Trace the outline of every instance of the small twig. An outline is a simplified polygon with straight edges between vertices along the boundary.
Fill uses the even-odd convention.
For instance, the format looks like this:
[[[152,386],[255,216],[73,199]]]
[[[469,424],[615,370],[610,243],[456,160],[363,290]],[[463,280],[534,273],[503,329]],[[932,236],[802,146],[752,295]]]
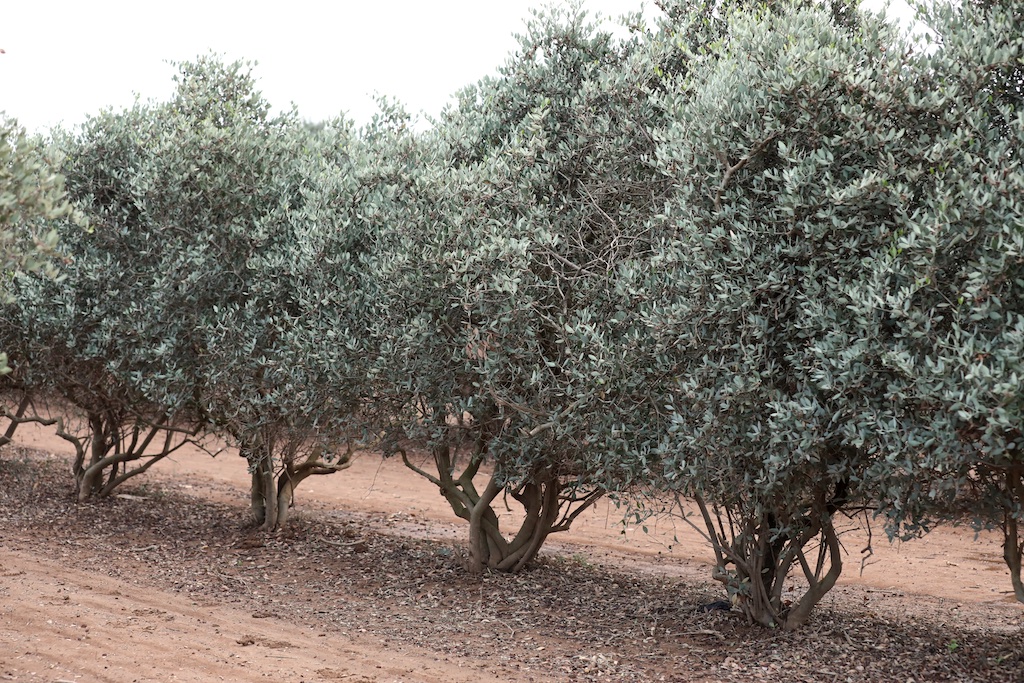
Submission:
[[[725,640],[725,636],[721,633],[717,631],[708,629],[699,629],[701,630],[682,632],[677,635],[688,636],[707,635],[716,637],[721,640]]]
[[[217,575],[224,579],[231,580],[235,581],[242,584],[243,586],[248,587],[249,585],[248,581],[241,577],[228,575],[221,572],[217,572]]]
[[[332,541],[325,538],[320,538],[323,542],[333,546],[345,548],[355,546],[366,542],[365,539],[358,539],[354,541],[348,542],[342,542]]]
[[[869,559],[874,555],[873,546],[873,535],[871,521],[867,513],[867,510],[864,511],[865,519],[865,524],[867,532],[867,545],[861,552],[862,556],[860,568],[860,575],[863,576],[863,573]]]
[[[543,424],[542,424],[535,427],[527,433],[527,436],[533,437],[546,430],[548,430],[554,427],[554,422],[548,422]]]

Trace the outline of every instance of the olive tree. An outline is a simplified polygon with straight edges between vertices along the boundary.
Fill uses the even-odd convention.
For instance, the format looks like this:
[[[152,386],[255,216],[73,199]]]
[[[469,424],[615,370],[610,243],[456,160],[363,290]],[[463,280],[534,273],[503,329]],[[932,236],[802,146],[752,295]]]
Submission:
[[[78,377],[101,397],[72,402],[86,414],[94,445],[106,433],[133,434],[138,424],[190,438],[201,430],[222,436],[240,448],[252,471],[252,510],[257,522],[271,529],[285,522],[295,486],[308,475],[333,472],[347,465],[343,425],[357,377],[348,360],[357,356],[350,337],[361,333],[343,317],[358,306],[350,286],[356,248],[350,132],[343,120],[316,133],[291,113],[272,117],[247,67],[209,57],[181,65],[174,98],[164,103],[138,103],[128,111],[100,113],[77,133],[62,136],[69,187],[77,205],[94,220],[94,232],[68,240],[64,250],[72,264],[65,279],[26,298],[22,324],[13,325],[13,336],[37,351],[25,365],[25,377],[71,400],[71,381]],[[89,411],[106,405],[106,428]],[[322,335],[328,316],[343,316],[330,320],[331,336]],[[111,464],[107,455],[86,464]]]
[[[4,413],[9,421],[5,439],[9,439],[18,425],[29,421],[57,426],[57,431],[75,450],[72,469],[80,499],[109,494],[118,484],[144,471],[163,455],[177,449],[186,439],[158,408],[146,402],[126,384],[115,379],[105,361],[118,324],[117,313],[127,302],[119,285],[124,279],[126,270],[108,254],[98,261],[93,246],[108,239],[105,217],[101,217],[99,231],[81,229],[86,212],[77,209],[80,188],[73,177],[64,195],[64,183],[49,172],[34,179],[34,189],[19,200],[23,205],[34,196],[42,210],[36,214],[36,228],[44,224],[48,235],[50,257],[39,275],[22,272],[9,282],[16,299],[6,303],[0,334],[16,369],[4,382],[5,399],[17,403],[17,408],[5,406]],[[53,165],[69,169],[67,139],[60,131],[49,141],[47,152],[57,158]],[[119,172],[124,150],[106,152],[120,159],[114,164]],[[60,278],[52,278],[56,263],[61,267]],[[38,158],[33,173],[43,173]],[[18,146],[33,149],[23,138]]]
[[[57,232],[46,224],[71,214],[71,209],[64,197],[63,180],[52,172],[37,141],[30,140],[16,122],[5,117],[0,117],[0,306],[14,303],[10,283],[16,273],[44,270],[51,277],[57,273],[50,258],[56,246]],[[0,440],[0,447],[10,442],[20,422],[12,418]],[[21,396],[13,416],[21,419],[29,408],[28,396]],[[7,351],[0,351],[0,376],[10,374]],[[5,399],[11,398],[9,387],[5,386]]]
[[[0,115],[0,302],[10,303],[10,281],[16,272],[43,271],[52,277],[57,273],[51,258],[56,246],[58,233],[53,227],[53,221],[76,217],[65,198],[63,179],[55,173],[39,140],[30,139],[16,121]],[[0,375],[9,372],[6,352],[0,352]]]
[[[351,388],[329,378],[345,377],[357,388],[353,359],[361,356],[350,337],[362,334],[344,317],[359,297],[352,295],[353,250],[360,246],[351,236],[359,224],[354,203],[348,125],[341,121],[318,133],[303,124],[294,112],[272,116],[246,65],[204,58],[182,66],[175,98],[157,109],[149,148],[155,160],[145,171],[149,191],[145,199],[152,239],[163,244],[148,304],[161,313],[160,325],[149,326],[145,346],[154,370],[139,377],[146,393],[164,404],[186,406],[199,422],[236,444],[252,472],[252,509],[255,520],[269,530],[285,523],[296,485],[307,476],[334,472],[348,465],[342,422],[351,411]],[[344,332],[337,337],[317,336],[327,314],[344,316],[331,322]]]
[[[1024,374],[1024,179],[1021,152],[1024,147],[1024,111],[1020,94],[1024,60],[1023,4],[1011,1],[949,7],[942,5],[923,10],[918,18],[933,31],[935,43],[920,57],[915,75],[918,89],[912,103],[920,123],[917,156],[907,167],[919,178],[898,228],[868,263],[873,278],[850,290],[850,315],[883,319],[868,347],[890,379],[885,389],[890,408],[876,415],[875,443],[879,456],[869,475],[883,484],[878,503],[888,519],[891,533],[914,534],[938,521],[972,521],[977,528],[1000,527],[1004,534],[1004,553],[1017,599],[1024,601],[1021,567],[1024,544],[1020,531],[1024,502],[1024,417],[1020,381]]]
[[[380,365],[374,383],[389,450],[401,453],[408,465],[439,487],[457,515],[469,522],[470,568],[515,571],[528,565],[551,533],[563,531],[618,478],[619,462],[646,445],[630,438],[628,425],[610,418],[617,393],[608,376],[627,314],[612,294],[615,270],[648,247],[643,219],[662,184],[660,175],[641,159],[654,148],[647,127],[646,89],[656,76],[651,62],[640,58],[640,39],[619,40],[593,26],[583,13],[570,9],[564,14],[539,14],[499,74],[459,93],[458,100],[425,135],[402,137],[410,163],[394,167],[391,182],[398,189],[378,262],[384,320],[379,332]],[[503,499],[517,502],[520,514],[501,517],[496,506]]]
[[[292,151],[299,172],[285,196],[288,206],[259,218],[256,225],[273,236],[258,246],[247,262],[250,280],[242,306],[218,309],[212,331],[218,353],[226,352],[212,372],[226,394],[217,396],[223,421],[248,457],[253,476],[252,490],[254,517],[269,529],[285,524],[296,486],[307,476],[329,474],[348,467],[354,446],[363,440],[368,368],[373,355],[368,330],[377,312],[366,290],[365,261],[372,248],[378,224],[373,217],[374,197],[383,190],[375,184],[375,173],[366,171],[374,159],[346,121],[336,121]],[[248,344],[238,345],[239,330],[250,335]]]
[[[696,500],[700,528],[715,549],[714,577],[724,584],[733,602],[754,622],[790,629],[800,627],[841,574],[843,552],[833,518],[841,509],[872,504],[876,483],[864,476],[880,454],[875,446],[877,415],[886,412],[888,369],[872,362],[870,344],[884,320],[882,315],[851,316],[851,290],[871,279],[864,263],[890,244],[902,227],[921,175],[912,163],[922,145],[909,48],[894,28],[874,19],[840,22],[823,10],[780,7],[730,13],[725,36],[716,49],[692,53],[692,71],[662,98],[669,122],[659,133],[658,159],[675,186],[659,222],[668,235],[649,263],[642,314],[655,344],[650,354],[652,397],[668,408],[667,434],[661,446],[666,486]],[[806,584],[800,593],[788,593],[795,571]]]
[[[57,131],[51,144],[61,157],[61,169],[67,177],[68,198],[80,213],[90,219],[92,228],[83,232],[72,219],[51,223],[60,236],[61,279],[21,275],[13,283],[19,299],[8,307],[1,325],[4,342],[11,350],[15,371],[5,386],[24,397],[16,412],[6,411],[12,427],[27,420],[57,426],[57,432],[74,447],[75,458],[72,469],[80,499],[107,495],[122,482],[147,470],[152,464],[181,447],[196,432],[193,424],[182,424],[182,414],[169,405],[149,400],[133,382],[129,363],[146,350],[139,332],[157,311],[144,305],[147,274],[154,272],[158,247],[147,227],[140,188],[133,188],[124,179],[137,180],[137,170],[153,157],[139,142],[140,136],[152,133],[151,112],[142,104],[122,113],[104,112],[91,118],[78,134]]]

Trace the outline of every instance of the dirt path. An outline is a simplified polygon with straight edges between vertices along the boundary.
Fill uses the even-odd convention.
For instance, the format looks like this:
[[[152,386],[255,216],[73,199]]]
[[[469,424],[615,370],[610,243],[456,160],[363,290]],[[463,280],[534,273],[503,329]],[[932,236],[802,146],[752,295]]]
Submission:
[[[647,532],[620,523],[621,512],[605,501],[551,543],[540,568],[522,575],[466,578],[456,558],[466,533],[433,487],[397,462],[365,456],[343,473],[306,481],[298,492],[294,533],[254,539],[243,527],[248,478],[244,461],[228,452],[214,458],[195,451],[161,463],[114,501],[79,507],[56,491],[69,484],[56,469],[51,481],[29,464],[5,473],[10,497],[0,504],[0,681],[341,681],[377,682],[602,680],[669,681],[800,680],[848,680],[1024,680],[1024,610],[1012,600],[997,538],[944,528],[921,540],[895,546],[875,537],[874,553],[861,574],[857,571],[867,536],[852,521],[844,540],[850,556],[840,585],[823,603],[814,623],[800,637],[747,627],[730,614],[699,614],[692,608],[716,597],[703,540],[681,520],[650,522]],[[24,428],[17,435],[21,446],[58,453],[57,462],[67,462],[64,444],[44,431]],[[340,546],[330,538],[359,540],[361,549]]]
[[[327,633],[274,619],[256,619],[251,613],[209,601],[193,602],[163,591],[140,587],[99,574],[74,570],[58,561],[3,548],[0,582],[0,679],[33,681],[162,682],[336,680],[352,682],[419,681],[434,683],[499,680],[464,671],[448,662],[434,662],[432,657],[393,653],[382,656],[378,645],[329,637]]]

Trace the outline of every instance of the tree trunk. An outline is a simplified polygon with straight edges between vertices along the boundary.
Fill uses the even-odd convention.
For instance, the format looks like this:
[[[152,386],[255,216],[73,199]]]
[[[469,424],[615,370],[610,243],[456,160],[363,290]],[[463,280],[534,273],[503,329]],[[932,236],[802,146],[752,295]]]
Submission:
[[[1004,534],[1003,555],[1010,572],[1011,581],[1016,599],[1024,604],[1024,584],[1021,573],[1024,554],[1024,545],[1020,538],[1018,519],[1015,515],[1016,510],[1024,505],[1024,482],[1022,478],[1024,472],[1018,468],[1010,468],[1006,475],[1008,493],[1011,497],[1011,502],[1017,503],[1004,512],[1004,523],[1003,528]]]
[[[276,529],[279,515],[277,490],[272,457],[261,448],[242,448],[242,453],[246,455],[252,471],[251,490],[251,511],[254,522],[264,530],[269,531]]]
[[[264,531],[273,531],[282,527],[287,523],[294,500],[295,491],[301,482],[309,476],[329,474],[345,469],[350,465],[349,455],[327,463],[321,460],[322,448],[314,449],[306,459],[298,464],[290,460],[284,464],[279,474],[275,472],[274,457],[269,451],[255,456],[253,449],[242,449],[243,453],[251,454],[248,458],[252,472],[251,495],[251,508],[253,519]],[[254,458],[259,458],[255,465],[252,464]]]
[[[277,485],[277,516],[275,528],[280,528],[284,526],[288,520],[289,516],[289,512],[294,500],[294,492],[297,482],[293,482],[287,474],[283,474],[278,478]]]
[[[263,488],[263,480],[262,473],[255,469],[251,474],[250,505],[250,509],[253,520],[257,525],[262,525],[266,518],[266,497]]]
[[[96,466],[105,456],[108,449],[108,442],[105,422],[100,414],[90,414],[88,418],[90,429],[90,443],[88,463],[82,463],[76,460],[75,469],[76,482],[79,502],[86,502],[102,489],[102,468]]]
[[[494,536],[500,536],[497,518],[490,506],[494,499],[502,488],[497,481],[496,476],[492,476],[480,497],[469,508],[469,557],[468,570],[474,573],[481,573],[485,567],[495,566],[501,553],[500,545],[503,540]]]
[[[1015,597],[1018,601],[1024,603],[1024,582],[1021,575],[1022,563],[1022,557],[1024,550],[1020,540],[1017,521],[1012,517],[1012,513],[1007,513],[1004,541],[1004,558],[1010,571],[1010,575]]]
[[[0,448],[10,443],[28,408],[31,403],[30,397],[26,395],[19,404],[17,411],[14,416],[7,415],[11,417],[11,421],[3,435],[0,435]]]
[[[436,476],[412,463],[404,449],[398,449],[406,466],[438,487],[456,515],[469,523],[469,557],[466,568],[475,574],[487,569],[511,572],[521,571],[536,557],[550,533],[567,530],[578,515],[591,506],[602,496],[602,490],[594,489],[579,495],[578,485],[565,485],[557,473],[547,468],[538,467],[530,480],[515,491],[508,489],[495,473],[491,475],[483,492],[477,492],[474,482],[482,464],[489,436],[483,433],[464,470],[455,478],[454,448],[446,443],[435,444],[432,449]],[[515,537],[509,540],[501,533],[499,519],[491,506],[503,489],[524,507],[525,517]]]
[[[802,548],[797,550],[800,563],[809,584],[808,589],[786,613],[783,628],[790,631],[800,628],[809,620],[811,611],[834,586],[842,571],[842,548],[830,517],[823,523],[821,533],[822,538],[821,559],[813,572],[808,565]],[[828,572],[822,577],[821,570],[826,560],[829,564]],[[827,550],[827,561],[824,557]]]
[[[468,570],[479,573],[485,568],[514,573],[523,570],[535,559],[551,533],[567,530],[577,515],[599,499],[600,493],[592,493],[579,500],[562,498],[563,485],[556,476],[524,485],[521,490],[510,494],[524,507],[525,516],[514,538],[509,540],[500,532],[497,516],[490,505],[503,488],[493,475],[485,491],[471,508],[470,521],[470,555]],[[579,504],[575,510],[570,510],[574,502]]]
[[[733,523],[738,514],[729,515],[729,524],[722,524],[722,514],[716,510],[717,525],[704,500],[697,499],[717,561],[712,576],[724,585],[733,603],[746,615],[749,622],[772,628],[780,627],[786,630],[796,630],[807,622],[813,609],[835,584],[842,571],[842,550],[829,513],[822,511],[818,520],[808,517],[802,529],[783,532],[772,514]],[[784,584],[794,565],[799,565],[809,588],[791,605],[783,597]],[[803,551],[816,539],[820,540],[818,556],[812,567]]]

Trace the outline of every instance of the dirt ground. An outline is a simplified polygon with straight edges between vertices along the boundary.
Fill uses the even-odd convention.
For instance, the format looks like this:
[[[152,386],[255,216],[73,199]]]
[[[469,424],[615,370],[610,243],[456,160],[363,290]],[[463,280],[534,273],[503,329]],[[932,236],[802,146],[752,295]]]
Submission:
[[[585,513],[568,533],[553,538],[536,567],[518,575],[468,575],[462,565],[465,531],[434,487],[397,462],[365,454],[348,470],[302,483],[292,524],[282,532],[261,535],[246,522],[248,472],[243,461],[228,451],[215,458],[198,451],[183,452],[126,485],[113,500],[78,505],[71,494],[66,445],[45,431],[23,426],[13,444],[0,451],[0,680],[141,682],[172,681],[605,681],[1024,681],[1024,608],[1013,600],[997,536],[943,528],[920,540],[891,546],[876,529],[872,553],[861,565],[868,542],[861,520],[850,521],[843,537],[848,555],[840,584],[821,604],[810,625],[795,635],[749,626],[737,612],[700,612],[698,608],[723,596],[710,578],[709,550],[698,534],[677,517],[651,519],[644,529],[622,523],[622,512],[608,501]]]

